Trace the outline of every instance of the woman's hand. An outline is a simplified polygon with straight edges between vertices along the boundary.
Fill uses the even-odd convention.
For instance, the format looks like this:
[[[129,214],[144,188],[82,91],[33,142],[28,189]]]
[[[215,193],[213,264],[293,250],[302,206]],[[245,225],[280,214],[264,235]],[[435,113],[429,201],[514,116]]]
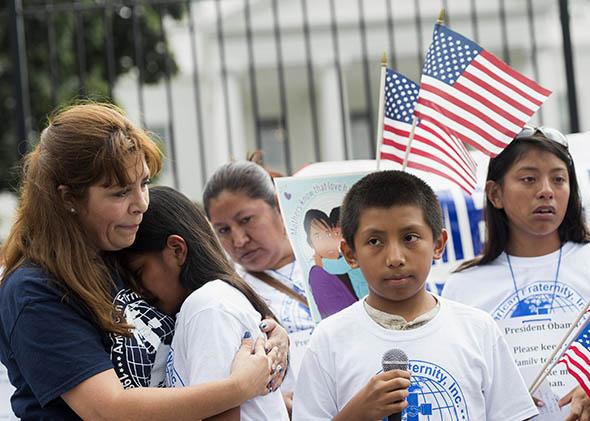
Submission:
[[[559,406],[562,407],[571,403],[571,411],[565,421],[590,421],[590,398],[582,388],[579,386],[573,389],[558,401]]]
[[[235,380],[236,387],[243,395],[244,402],[254,397],[267,394],[270,391],[268,385],[271,380],[271,360],[266,354],[264,347],[264,340],[259,337],[253,345],[253,340],[248,336],[242,340],[241,346],[236,354],[232,363],[230,378]]]
[[[265,319],[261,322],[260,327],[263,332],[267,333],[268,339],[264,347],[271,358],[272,379],[269,387],[273,392],[279,388],[283,381],[288,365],[289,339],[287,331],[274,320],[272,319]]]

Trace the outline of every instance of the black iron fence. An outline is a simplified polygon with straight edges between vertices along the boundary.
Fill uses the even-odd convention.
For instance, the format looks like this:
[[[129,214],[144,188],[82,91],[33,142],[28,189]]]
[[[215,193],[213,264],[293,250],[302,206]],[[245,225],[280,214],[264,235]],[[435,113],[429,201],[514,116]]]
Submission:
[[[160,118],[157,129],[165,139],[172,185],[184,185],[188,172],[178,168],[185,166],[198,175],[196,183],[202,183],[218,161],[240,155],[245,149],[264,149],[275,167],[288,173],[307,162],[338,158],[374,158],[378,65],[381,51],[387,50],[392,67],[417,78],[440,4],[447,10],[447,24],[486,46],[485,41],[493,40],[492,52],[543,83],[543,65],[539,63],[540,51],[547,48],[544,33],[553,27],[558,29],[559,70],[566,112],[560,121],[565,131],[580,131],[568,0],[531,1],[481,0],[432,1],[350,0],[9,0],[0,11],[0,112],[4,121],[0,140],[3,146],[4,167],[27,150],[29,142],[35,139],[48,111],[75,98],[110,99],[128,107],[132,97],[140,122],[149,128],[152,109],[167,117]],[[188,107],[192,110],[191,130],[174,118]],[[157,101],[147,98],[154,83],[163,90]],[[215,103],[220,126],[212,123],[211,103]],[[182,152],[185,143],[197,143],[190,154]],[[190,103],[177,100],[189,92]],[[212,158],[211,149],[223,149]],[[235,125],[237,107],[241,123]],[[538,117],[541,122],[546,118],[542,110]]]

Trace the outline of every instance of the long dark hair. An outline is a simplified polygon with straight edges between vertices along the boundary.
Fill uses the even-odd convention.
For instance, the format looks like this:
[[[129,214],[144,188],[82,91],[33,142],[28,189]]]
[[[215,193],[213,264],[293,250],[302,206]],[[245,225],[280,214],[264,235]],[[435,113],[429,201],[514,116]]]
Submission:
[[[590,232],[585,223],[578,183],[572,158],[566,147],[545,137],[541,132],[537,131],[533,136],[515,139],[496,157],[490,160],[486,181],[493,181],[502,186],[506,174],[515,163],[526,153],[533,149],[553,154],[566,164],[569,179],[570,193],[565,216],[558,229],[559,238],[562,243],[570,241],[577,243],[586,243],[590,241]],[[494,260],[505,250],[509,240],[509,228],[508,219],[504,210],[495,208],[486,194],[486,204],[484,214],[486,225],[486,234],[483,254],[460,265],[455,271],[459,271],[473,266],[486,264]]]
[[[226,257],[202,209],[181,193],[171,188],[162,186],[150,188],[150,204],[147,211],[143,216],[134,244],[123,252],[135,253],[161,251],[166,247],[167,240],[170,235],[178,235],[183,238],[187,245],[187,257],[180,274],[180,282],[183,287],[191,291],[197,290],[208,282],[218,279],[222,280],[240,291],[263,317],[274,317],[273,313],[265,302],[236,272]]]

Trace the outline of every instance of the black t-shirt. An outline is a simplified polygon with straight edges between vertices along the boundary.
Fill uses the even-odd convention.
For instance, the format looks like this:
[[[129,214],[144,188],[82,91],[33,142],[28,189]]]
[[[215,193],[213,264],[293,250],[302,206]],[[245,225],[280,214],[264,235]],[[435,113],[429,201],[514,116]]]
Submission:
[[[62,420],[79,419],[61,398],[61,395],[85,380],[103,371],[114,368],[125,387],[160,385],[160,373],[152,379],[153,363],[165,358],[167,347],[171,342],[174,324],[173,319],[158,312],[136,294],[119,286],[114,293],[114,303],[125,315],[128,321],[136,327],[129,338],[104,333],[93,323],[89,313],[77,300],[70,298],[64,300],[62,291],[55,287],[53,277],[34,265],[26,265],[15,270],[0,286],[0,359],[7,368],[10,381],[17,388],[11,399],[11,405],[16,416],[25,420]]]

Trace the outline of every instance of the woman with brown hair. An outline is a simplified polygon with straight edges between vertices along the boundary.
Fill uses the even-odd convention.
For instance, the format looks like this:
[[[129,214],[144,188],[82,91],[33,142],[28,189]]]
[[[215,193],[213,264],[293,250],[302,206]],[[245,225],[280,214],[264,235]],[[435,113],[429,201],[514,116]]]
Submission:
[[[11,400],[14,412],[20,419],[201,419],[226,411],[257,395],[267,393],[271,364],[261,342],[244,344],[236,356],[231,376],[227,379],[182,389],[133,388],[137,386],[158,385],[153,380],[152,366],[166,358],[158,349],[171,335],[172,325],[137,295],[125,290],[113,252],[132,245],[149,201],[148,189],[149,179],[161,170],[161,153],[144,130],[134,126],[114,105],[84,104],[63,109],[50,119],[48,127],[42,132],[40,142],[25,159],[21,197],[15,222],[4,246],[5,270],[0,281],[0,359],[7,366],[10,381],[17,389]],[[129,316],[138,316],[130,323]]]

